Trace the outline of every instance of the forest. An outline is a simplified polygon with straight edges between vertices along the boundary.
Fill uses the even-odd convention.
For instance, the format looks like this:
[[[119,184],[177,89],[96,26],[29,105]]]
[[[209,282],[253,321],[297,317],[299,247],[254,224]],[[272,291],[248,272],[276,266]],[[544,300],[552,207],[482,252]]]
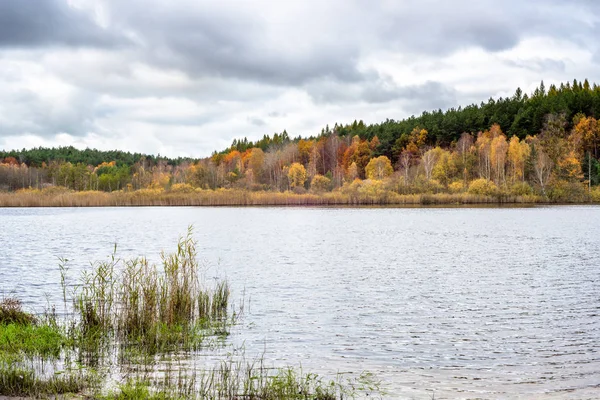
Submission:
[[[598,149],[600,142],[600,86],[584,81],[574,81],[546,88],[543,82],[529,95],[517,89],[513,96],[446,110],[426,111],[419,115],[397,121],[391,119],[375,124],[365,124],[362,120],[325,127],[317,134],[307,137],[294,137],[285,130],[253,142],[245,138],[234,140],[231,146],[206,158],[171,158],[118,151],[80,150],[73,147],[47,148],[0,151],[0,191],[35,194],[56,193],[57,189],[76,192],[83,191],[158,194],[183,193],[190,197],[207,191],[279,193],[294,195],[328,196],[334,202],[394,203],[401,196],[453,194],[452,201],[468,195],[500,201],[549,202],[583,202],[600,200],[600,168]]]

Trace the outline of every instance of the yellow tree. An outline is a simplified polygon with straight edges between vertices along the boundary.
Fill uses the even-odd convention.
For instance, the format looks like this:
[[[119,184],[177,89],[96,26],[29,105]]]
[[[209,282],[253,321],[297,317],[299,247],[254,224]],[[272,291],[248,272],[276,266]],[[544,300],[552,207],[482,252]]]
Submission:
[[[310,160],[314,145],[314,141],[310,140],[308,140],[300,139],[297,144],[299,157],[300,157],[300,162],[304,165],[308,164],[309,160]]]
[[[346,175],[347,181],[351,182],[358,178],[359,174],[358,173],[358,168],[355,162],[352,162],[348,167]]]
[[[290,185],[290,187],[294,188],[299,187],[303,187],[306,180],[307,173],[305,168],[302,164],[298,163],[292,163],[288,171],[288,178]]]
[[[260,182],[263,175],[265,160],[265,155],[262,149],[258,148],[253,148],[248,159],[248,168],[252,170],[252,178]]]
[[[453,154],[446,150],[441,149],[438,159],[433,169],[432,175],[434,179],[438,180],[441,184],[447,185],[450,180],[456,175],[458,170],[456,165],[456,161],[457,157],[453,157]]]
[[[570,139],[576,149],[578,149],[582,155],[587,152],[588,164],[588,182],[589,188],[591,191],[591,161],[592,153],[597,160],[598,145],[600,141],[600,122],[592,117],[584,117],[579,117],[577,122],[573,129]]]
[[[479,175],[483,178],[489,180],[491,179],[491,144],[492,140],[491,135],[489,131],[479,132],[475,145],[477,150],[478,155],[479,167]]]
[[[580,162],[574,150],[572,150],[558,160],[560,176],[563,180],[564,179],[571,181],[580,181],[583,177],[582,167]]]
[[[443,150],[439,146],[433,149],[430,149],[424,153],[421,159],[421,164],[424,170],[427,181],[431,179],[434,167],[439,159]]]
[[[550,157],[539,147],[536,151],[536,158],[534,161],[534,165],[535,179],[542,189],[542,193],[546,196],[545,188],[551,176],[552,171],[553,167],[553,163]]]
[[[508,147],[508,154],[507,154],[512,182],[516,182],[518,180],[524,180],[524,172],[526,163],[531,153],[530,145],[524,141],[522,143],[517,136],[513,136],[510,141]]]
[[[365,168],[365,171],[367,179],[380,180],[384,179],[385,177],[389,176],[393,173],[393,169],[390,160],[385,156],[381,156],[376,158],[371,159]]]
[[[497,135],[493,137],[491,144],[490,151],[490,160],[496,184],[504,183],[505,179],[505,170],[506,158],[508,147],[505,135],[500,131]]]

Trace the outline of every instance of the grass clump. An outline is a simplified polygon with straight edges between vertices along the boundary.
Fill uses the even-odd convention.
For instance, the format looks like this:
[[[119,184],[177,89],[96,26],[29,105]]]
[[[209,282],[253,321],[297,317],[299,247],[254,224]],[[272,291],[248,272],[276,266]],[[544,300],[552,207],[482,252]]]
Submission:
[[[48,398],[56,395],[81,393],[80,392],[89,385],[90,378],[81,373],[69,372],[57,373],[48,378],[42,377],[32,368],[25,368],[17,366],[13,364],[7,364],[0,361],[0,395],[7,396],[14,396],[32,398]]]
[[[248,363],[228,359],[215,368],[207,370],[187,369],[179,369],[175,372],[171,370],[160,376],[155,375],[128,379],[115,390],[96,398],[107,400],[129,400],[154,399],[158,400],[199,399],[298,400],[332,400],[354,398],[360,395],[367,396],[379,391],[378,383],[365,383],[370,376],[364,375],[348,383],[342,383],[340,379],[326,379],[314,373],[306,374],[290,367],[278,369],[265,368],[262,359],[258,362]]]
[[[16,298],[12,297],[8,297],[0,300],[0,324],[8,324],[13,323],[27,325],[36,323],[36,319],[33,315],[22,310],[22,305],[20,300]]]
[[[67,339],[59,328],[47,325],[25,325],[12,323],[10,324],[0,324],[0,354],[7,353],[17,354],[22,353],[28,356],[36,356],[46,358],[58,358],[62,348],[67,344]]]
[[[79,291],[74,298],[74,308],[78,315],[80,333],[89,336],[114,336],[119,342],[144,346],[148,352],[165,351],[177,349],[192,349],[199,344],[204,336],[212,334],[227,334],[229,325],[235,319],[236,313],[228,318],[230,288],[227,281],[218,281],[213,289],[201,279],[201,267],[197,257],[196,243],[189,228],[187,236],[179,239],[176,251],[170,254],[162,253],[160,266],[150,264],[146,258],[137,258],[130,260],[122,260],[113,255],[109,261],[96,263],[93,270],[85,274]]]

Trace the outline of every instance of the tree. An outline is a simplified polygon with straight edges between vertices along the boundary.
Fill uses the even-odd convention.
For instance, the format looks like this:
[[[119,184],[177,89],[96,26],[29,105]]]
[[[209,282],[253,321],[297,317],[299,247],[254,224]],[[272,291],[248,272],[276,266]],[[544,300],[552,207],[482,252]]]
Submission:
[[[494,173],[494,180],[496,184],[500,184],[505,182],[505,170],[506,158],[508,147],[505,135],[501,133],[492,139],[490,150],[490,158],[492,169]]]
[[[318,193],[323,192],[330,190],[331,184],[331,180],[325,176],[321,175],[315,175],[312,180],[311,183],[311,190],[312,190]]]
[[[479,164],[479,176],[487,180],[491,179],[492,170],[491,161],[491,144],[492,140],[491,135],[489,131],[479,132],[475,145],[477,149]]]
[[[265,155],[262,149],[258,148],[252,148],[248,161],[248,168],[252,170],[252,176],[253,180],[260,182],[262,181],[265,161]]]
[[[381,180],[389,176],[393,173],[393,170],[390,159],[385,156],[381,156],[376,158],[371,159],[365,168],[366,178],[376,180]]]
[[[529,145],[525,141],[521,142],[517,136],[513,136],[510,141],[508,147],[508,152],[507,154],[509,165],[511,179],[513,183],[517,181],[524,181],[525,177],[525,168],[526,162],[530,155],[531,151]]]
[[[540,186],[543,194],[546,196],[546,192],[545,189],[552,173],[553,163],[549,156],[540,148],[536,148],[536,159],[534,164],[535,178],[537,182]]]
[[[426,151],[423,155],[421,159],[421,164],[425,172],[426,179],[429,180],[431,179],[433,169],[438,159],[440,154],[441,148],[437,147],[437,148]]]
[[[594,159],[597,159],[598,145],[600,141],[600,122],[592,117],[581,116],[576,118],[577,122],[570,137],[571,141],[574,145],[579,150],[583,160],[583,156],[587,151],[588,171],[588,187],[591,191],[592,171],[592,152]]]
[[[358,168],[355,162],[352,162],[348,168],[346,175],[348,181],[351,182],[358,178]]]
[[[305,168],[302,164],[298,163],[292,163],[288,171],[288,178],[290,187],[294,188],[299,187],[303,187],[306,180],[307,173]]]

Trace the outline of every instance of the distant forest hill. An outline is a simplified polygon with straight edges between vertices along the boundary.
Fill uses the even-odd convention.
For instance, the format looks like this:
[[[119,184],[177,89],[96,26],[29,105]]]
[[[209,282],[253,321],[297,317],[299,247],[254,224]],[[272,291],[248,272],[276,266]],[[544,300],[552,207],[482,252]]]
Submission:
[[[337,123],[331,128],[327,125],[318,136],[308,138],[315,139],[335,133],[340,136],[358,136],[364,140],[372,140],[376,135],[380,143],[375,155],[384,155],[391,159],[396,158],[408,141],[410,133],[417,126],[428,131],[427,144],[433,146],[447,147],[459,139],[463,132],[474,133],[481,132],[496,124],[510,137],[515,135],[520,139],[540,133],[544,125],[546,116],[550,114],[563,114],[568,125],[566,129],[572,128],[573,118],[579,113],[596,118],[600,117],[600,87],[595,82],[592,86],[586,79],[582,82],[575,80],[571,83],[561,83],[558,87],[552,84],[547,90],[543,82],[531,95],[524,94],[519,87],[511,97],[490,98],[487,102],[445,110],[425,111],[419,116],[414,116],[398,121],[390,119],[380,123],[367,125],[361,120],[346,125]],[[280,144],[290,140],[287,131],[273,136],[265,135],[262,139],[252,142],[246,139],[234,140],[231,148],[242,152],[250,148],[257,147],[265,151],[273,144]],[[295,141],[302,139],[298,137]]]
[[[171,158],[118,151],[81,150],[71,147],[25,149],[0,152],[0,192],[31,188],[37,190],[57,185],[76,191],[134,191],[146,189],[168,192],[179,191],[194,192],[206,189],[234,189],[244,191],[262,191],[324,194],[332,191],[349,199],[359,195],[383,200],[404,195],[451,193],[495,196],[499,198],[536,196],[549,201],[584,201],[592,196],[592,187],[600,183],[600,86],[580,81],[547,87],[542,83],[529,96],[518,89],[512,97],[493,99],[468,106],[427,112],[398,121],[390,120],[374,124],[365,124],[362,120],[347,124],[327,126],[314,136],[293,138],[285,131],[251,142],[246,138],[234,140],[231,146],[206,158]],[[600,201],[600,187],[593,192]]]
[[[184,162],[193,162],[198,160],[184,157],[175,158],[171,158],[138,153],[133,153],[117,150],[104,151],[87,148],[83,150],[78,149],[72,146],[64,146],[62,147],[50,148],[40,147],[28,149],[4,151],[0,151],[0,160],[9,158],[13,158],[19,162],[31,167],[41,167],[52,162],[66,162],[74,164],[82,163],[88,165],[96,166],[106,162],[114,162],[118,166],[131,166],[139,162],[144,160],[151,164],[155,164],[161,160],[170,165],[178,165]]]
[[[531,95],[524,94],[519,87],[512,97],[491,98],[486,102],[445,110],[425,111],[419,116],[414,116],[398,121],[390,119],[380,123],[366,125],[362,120],[347,124],[335,123],[332,127],[326,126],[319,134],[308,137],[309,141],[336,133],[339,136],[358,136],[363,140],[372,140],[376,135],[380,143],[376,151],[376,155],[384,155],[391,159],[395,159],[409,140],[410,133],[417,127],[428,130],[427,145],[447,147],[459,139],[463,132],[476,133],[488,129],[496,123],[508,137],[516,136],[521,139],[538,134],[542,130],[547,114],[564,114],[567,125],[566,130],[571,129],[574,116],[580,113],[598,119],[600,115],[600,87],[595,83],[591,86],[586,78],[583,82],[561,83],[558,87],[552,84],[547,90],[543,82]],[[124,165],[131,166],[143,159],[152,164],[163,161],[170,165],[176,166],[184,162],[193,162],[199,160],[185,157],[172,158],[114,150],[109,152],[92,149],[81,150],[69,146],[54,148],[39,148],[18,150],[0,151],[0,159],[12,157],[27,165],[36,167],[56,161],[94,165],[114,161],[119,166]],[[234,149],[242,152],[255,147],[266,151],[271,147],[302,139],[300,135],[292,140],[287,132],[264,135],[262,139],[252,142],[246,138],[234,140],[231,147],[218,152],[224,154]]]

